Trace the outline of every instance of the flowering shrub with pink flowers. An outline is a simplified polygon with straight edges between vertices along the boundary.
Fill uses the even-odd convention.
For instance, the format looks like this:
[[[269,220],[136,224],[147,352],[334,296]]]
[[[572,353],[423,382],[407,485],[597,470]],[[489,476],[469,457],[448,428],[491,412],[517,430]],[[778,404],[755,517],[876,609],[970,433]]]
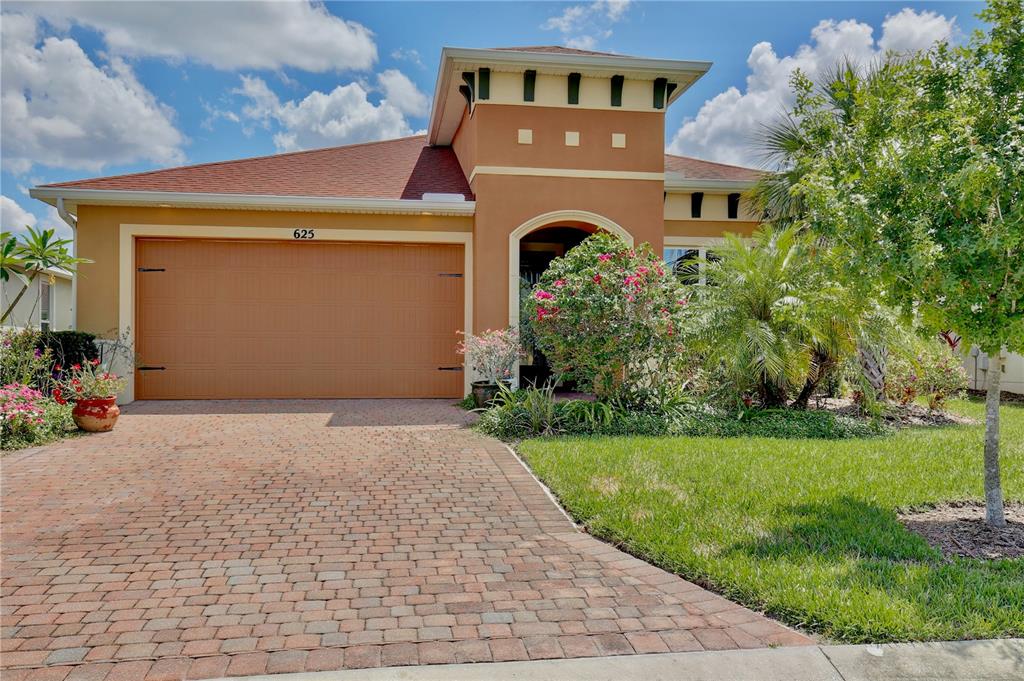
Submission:
[[[53,391],[53,397],[59,403],[63,404],[67,402],[82,399],[105,398],[114,397],[126,387],[126,380],[103,369],[100,365],[99,359],[93,359],[83,364],[75,363],[66,371],[59,365],[55,366],[55,371],[62,373],[62,377]]]
[[[682,286],[647,244],[634,248],[615,236],[599,231],[561,257],[554,260],[533,291],[527,307],[539,345],[555,370],[576,380],[583,389],[591,389],[601,398],[619,398],[634,402],[637,395],[669,387],[680,373],[675,365],[682,360],[681,329],[682,311],[687,303]]]
[[[489,329],[479,335],[464,334],[464,339],[459,343],[457,351],[465,356],[467,367],[473,379],[489,383],[495,383],[512,376],[516,365],[522,354],[518,330],[509,328],[494,330]]]
[[[29,435],[37,428],[44,424],[44,405],[45,397],[42,392],[26,385],[15,383],[11,383],[0,388],[0,435],[6,438]]]

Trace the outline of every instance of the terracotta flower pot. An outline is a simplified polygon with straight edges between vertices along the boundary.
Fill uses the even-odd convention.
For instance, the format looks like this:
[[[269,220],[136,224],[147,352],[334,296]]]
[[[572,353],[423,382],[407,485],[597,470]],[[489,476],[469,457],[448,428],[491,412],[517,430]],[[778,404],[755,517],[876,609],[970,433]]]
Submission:
[[[116,397],[107,397],[105,398],[93,398],[76,400],[72,413],[73,420],[80,429],[89,432],[104,432],[112,430],[121,411],[116,404]]]

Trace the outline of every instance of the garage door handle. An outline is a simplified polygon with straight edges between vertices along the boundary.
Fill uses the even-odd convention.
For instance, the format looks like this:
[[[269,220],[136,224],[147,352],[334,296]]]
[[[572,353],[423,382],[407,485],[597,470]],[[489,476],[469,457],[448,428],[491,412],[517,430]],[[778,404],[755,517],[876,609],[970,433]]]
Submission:
[[[164,268],[148,268],[140,267],[136,269],[139,272],[164,272],[167,270]]]
[[[464,274],[460,273],[439,273],[438,276],[445,277],[458,278],[462,278]]]
[[[140,371],[162,371],[166,370],[166,366],[141,366],[137,368]]]
[[[437,370],[442,371],[463,371],[463,366],[451,366],[449,367],[437,367]]]

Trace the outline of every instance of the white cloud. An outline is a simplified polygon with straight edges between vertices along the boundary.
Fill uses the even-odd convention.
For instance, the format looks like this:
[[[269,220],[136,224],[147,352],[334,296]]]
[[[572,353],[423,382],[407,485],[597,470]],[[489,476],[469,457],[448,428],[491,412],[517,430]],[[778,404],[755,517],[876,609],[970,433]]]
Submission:
[[[30,16],[6,13],[2,17],[2,85],[0,91],[2,114],[2,134],[0,138],[4,168],[16,173],[27,173],[35,164],[98,171],[107,166],[147,160],[161,164],[180,162],[185,158],[181,148],[184,138],[173,123],[173,111],[159,102],[136,78],[131,68],[121,59],[113,58],[100,67],[94,64],[74,39],[49,37],[39,42],[37,20]]]
[[[4,195],[0,195],[0,221],[3,231],[14,232],[16,233],[24,231],[26,226],[35,227],[38,221],[37,217],[23,208],[14,200]]]
[[[948,39],[953,35],[955,20],[927,11],[917,12],[911,9],[905,9],[883,21],[881,37],[875,42],[871,25],[852,20],[822,20],[811,32],[811,42],[800,46],[793,55],[779,57],[770,42],[757,43],[752,49],[746,62],[749,68],[745,90],[731,87],[705,102],[695,117],[686,119],[669,144],[668,152],[727,163],[755,166],[762,160],[755,141],[763,125],[769,123],[794,103],[789,84],[790,75],[798,68],[813,80],[846,57],[860,64],[878,58],[888,50],[903,52],[930,47],[935,41]]]
[[[370,69],[377,60],[377,51],[372,32],[361,24],[332,15],[322,3],[303,0],[287,2],[60,2],[25,4],[26,11],[37,13],[60,28],[75,24],[89,27],[101,33],[108,49],[113,54],[129,57],[154,57],[197,61],[222,69],[276,69],[292,67],[315,72]]]
[[[631,4],[631,0],[596,0],[588,4],[571,5],[565,8],[561,14],[550,17],[539,27],[544,30],[555,30],[561,33],[563,42],[566,46],[581,49],[592,49],[597,46],[599,40],[611,37],[612,31],[610,27],[623,19]]]
[[[396,60],[403,61],[407,61],[414,64],[418,67],[422,69],[426,68],[422,61],[421,56],[416,49],[399,48],[391,52],[391,57]]]
[[[389,69],[378,75],[378,82],[387,102],[391,103],[403,113],[412,116],[425,116],[429,112],[430,98],[420,91],[417,87],[407,76],[395,69]]]
[[[3,230],[19,234],[26,233],[26,226],[30,226],[40,230],[51,229],[55,230],[57,237],[68,239],[72,237],[70,227],[62,220],[54,207],[49,205],[45,206],[45,216],[41,219],[24,208],[16,201],[6,196],[0,196],[0,224]]]
[[[949,18],[930,11],[917,12],[909,8],[905,8],[896,14],[887,16],[882,25],[883,33],[878,42],[879,48],[884,51],[902,52],[913,51],[932,46],[935,41],[949,38],[954,35],[956,17]]]
[[[367,89],[359,82],[337,87],[329,93],[314,91],[301,100],[282,102],[263,80],[257,77],[242,76],[242,86],[235,92],[250,100],[242,109],[243,117],[269,128],[275,128],[274,141],[279,150],[287,151],[340,145],[406,136],[413,132],[400,107],[385,97],[376,105],[369,100]]]

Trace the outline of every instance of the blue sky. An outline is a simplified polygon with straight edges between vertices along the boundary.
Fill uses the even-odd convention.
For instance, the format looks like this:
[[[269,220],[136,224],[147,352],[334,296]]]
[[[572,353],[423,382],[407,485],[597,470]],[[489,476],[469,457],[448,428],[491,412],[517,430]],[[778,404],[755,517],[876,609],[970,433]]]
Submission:
[[[796,66],[813,73],[846,54],[865,61],[887,50],[904,51],[927,46],[937,39],[961,41],[980,24],[974,16],[982,4],[958,2],[629,2],[625,0],[600,0],[596,2],[294,3],[3,3],[3,124],[0,135],[4,229],[20,228],[23,222],[59,227],[51,209],[25,195],[24,189],[35,184],[400,136],[424,129],[440,51],[443,46],[481,47],[561,44],[641,56],[713,61],[713,68],[668,111],[665,141],[670,151],[733,163],[757,164],[750,139],[760,124],[787,103],[785,80]]]

